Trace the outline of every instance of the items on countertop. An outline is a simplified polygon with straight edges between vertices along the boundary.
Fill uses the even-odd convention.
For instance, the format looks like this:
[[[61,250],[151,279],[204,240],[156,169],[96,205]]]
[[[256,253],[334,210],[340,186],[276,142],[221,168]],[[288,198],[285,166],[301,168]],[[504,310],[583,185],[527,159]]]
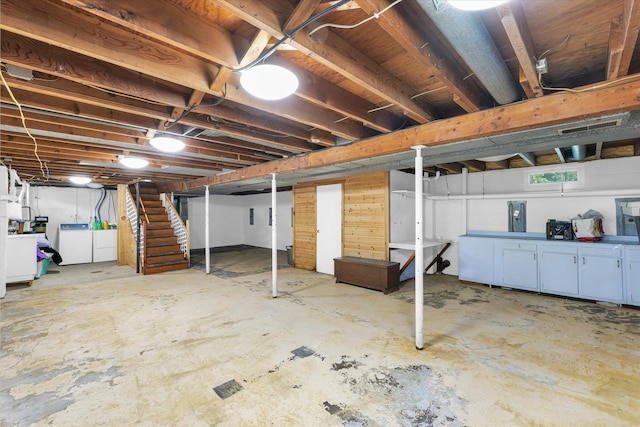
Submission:
[[[569,221],[557,221],[554,219],[549,219],[546,225],[546,236],[547,240],[573,240],[574,236],[573,235],[572,223]]]
[[[602,226],[603,215],[596,211],[590,209],[581,215],[578,215],[572,219],[572,224],[573,232],[578,241],[582,241],[591,242],[600,240],[604,235],[603,224]]]

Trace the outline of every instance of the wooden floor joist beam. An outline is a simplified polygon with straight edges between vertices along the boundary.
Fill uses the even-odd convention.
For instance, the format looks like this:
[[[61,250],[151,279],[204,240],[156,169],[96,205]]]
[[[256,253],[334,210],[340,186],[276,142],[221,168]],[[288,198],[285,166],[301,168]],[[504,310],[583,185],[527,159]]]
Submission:
[[[268,176],[273,173],[283,173],[314,168],[407,151],[414,145],[436,146],[478,138],[497,135],[622,112],[640,109],[640,74],[635,78],[620,79],[607,86],[581,92],[562,92],[509,105],[469,114],[463,117],[456,117],[437,121],[337,147],[253,166],[222,175],[202,178],[176,185],[167,185],[162,191],[182,191],[199,188],[205,185],[215,185]]]

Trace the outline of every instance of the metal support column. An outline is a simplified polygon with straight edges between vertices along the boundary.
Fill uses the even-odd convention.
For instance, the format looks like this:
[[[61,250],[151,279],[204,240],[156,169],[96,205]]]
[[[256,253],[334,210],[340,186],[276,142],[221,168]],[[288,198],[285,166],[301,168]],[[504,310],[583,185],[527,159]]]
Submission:
[[[277,188],[276,175],[274,172],[272,175],[272,297],[276,299],[278,295],[277,286],[277,196]]]
[[[210,220],[209,187],[207,184],[205,187],[205,270],[206,274],[210,274]]]
[[[424,233],[423,214],[423,160],[421,152],[425,146],[421,145],[412,147],[416,151],[415,164],[415,345],[418,350],[422,350],[424,346],[423,320],[424,302],[423,288],[424,272],[424,256],[423,237]]]

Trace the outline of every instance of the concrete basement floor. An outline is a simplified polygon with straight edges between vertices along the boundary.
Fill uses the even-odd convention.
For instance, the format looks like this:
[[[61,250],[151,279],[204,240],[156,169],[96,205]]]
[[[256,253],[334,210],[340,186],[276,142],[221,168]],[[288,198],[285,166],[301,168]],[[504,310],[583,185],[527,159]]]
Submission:
[[[640,425],[640,311],[464,283],[451,276],[427,276],[425,280],[425,350],[416,351],[413,339],[413,282],[405,282],[399,291],[391,295],[334,282],[334,277],[287,267],[285,253],[281,254],[280,297],[271,298],[270,252],[261,248],[213,254],[214,273],[206,276],[199,268],[150,276],[136,276],[130,268],[108,263],[50,268],[49,273],[29,286],[9,286],[6,298],[1,301],[0,425],[88,425],[365,426],[635,426]]]

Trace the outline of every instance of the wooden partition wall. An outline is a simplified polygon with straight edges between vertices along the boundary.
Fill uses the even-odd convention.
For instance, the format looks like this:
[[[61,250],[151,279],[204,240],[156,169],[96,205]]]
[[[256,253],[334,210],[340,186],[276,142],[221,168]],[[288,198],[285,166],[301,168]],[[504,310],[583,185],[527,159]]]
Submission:
[[[293,190],[294,224],[293,234],[294,260],[295,267],[314,271],[316,267],[316,189],[318,185],[342,183],[343,187],[342,238],[342,256],[352,256],[383,260],[388,260],[389,222],[389,172],[379,172],[368,174],[356,175],[337,180],[325,181],[295,186]]]
[[[136,241],[127,215],[126,200],[126,192],[128,192],[128,186],[120,183],[117,187],[118,207],[118,219],[117,223],[118,235],[118,243],[117,262],[119,266],[128,265],[135,269],[136,267]]]

